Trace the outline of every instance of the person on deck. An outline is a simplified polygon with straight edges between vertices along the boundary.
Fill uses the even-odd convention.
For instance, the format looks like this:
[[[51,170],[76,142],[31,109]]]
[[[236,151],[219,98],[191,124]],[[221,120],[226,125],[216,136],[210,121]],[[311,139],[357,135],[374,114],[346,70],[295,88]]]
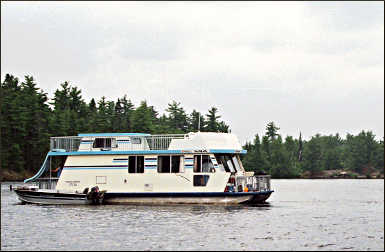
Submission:
[[[53,172],[57,172],[57,177],[59,178],[62,171],[63,167],[59,166],[54,170],[51,171]]]

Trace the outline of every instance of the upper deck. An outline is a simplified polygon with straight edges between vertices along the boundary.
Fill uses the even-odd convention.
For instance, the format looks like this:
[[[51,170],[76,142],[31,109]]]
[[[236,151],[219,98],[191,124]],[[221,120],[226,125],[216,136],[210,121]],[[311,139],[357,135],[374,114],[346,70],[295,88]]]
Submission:
[[[237,138],[234,134],[228,133],[198,132],[192,132],[187,134],[152,135],[143,133],[104,133],[82,134],[75,136],[51,137],[50,142],[50,155],[81,155],[104,154],[135,154],[139,153],[144,154],[158,154],[196,152],[219,153],[247,153],[242,148]]]

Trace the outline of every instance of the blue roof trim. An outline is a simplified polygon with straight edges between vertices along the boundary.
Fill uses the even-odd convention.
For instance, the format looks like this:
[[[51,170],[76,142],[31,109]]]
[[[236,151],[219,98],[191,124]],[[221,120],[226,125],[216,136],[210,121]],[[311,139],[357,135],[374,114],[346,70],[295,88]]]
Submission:
[[[151,134],[143,133],[84,133],[86,134],[79,133],[78,136],[86,137],[89,136],[104,136],[108,137],[109,136],[151,136]]]
[[[226,149],[211,149],[210,148],[209,153],[232,153],[247,154],[247,150],[242,150]]]
[[[87,151],[65,152],[53,152],[51,151],[47,154],[50,156],[83,155],[117,155],[122,154],[131,155],[160,154],[185,154],[187,153],[183,150],[135,150],[131,151]],[[216,149],[212,149],[207,152],[208,153],[223,153],[246,154],[248,150],[240,150],[242,151],[234,150],[226,150]],[[194,154],[194,151],[189,153]],[[203,154],[200,151],[199,154]]]
[[[66,152],[49,152],[48,155],[53,156],[63,156],[70,155],[68,156],[75,155],[117,155],[121,154],[132,155],[138,155],[143,154],[141,155],[148,154],[182,154],[182,151],[178,150],[152,150],[142,151],[139,150],[135,151],[86,151]]]

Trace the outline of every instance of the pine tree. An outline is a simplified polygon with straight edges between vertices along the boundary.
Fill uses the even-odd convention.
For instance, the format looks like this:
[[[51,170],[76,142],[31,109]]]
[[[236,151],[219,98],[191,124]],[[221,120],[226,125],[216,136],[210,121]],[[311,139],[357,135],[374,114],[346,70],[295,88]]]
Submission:
[[[188,128],[190,132],[195,132],[204,130],[204,125],[206,124],[204,116],[200,113],[194,109],[188,118]],[[199,124],[199,128],[198,126]]]
[[[274,122],[269,122],[266,127],[266,134],[270,140],[276,139],[274,138],[279,134],[277,133],[280,128],[275,126]]]
[[[218,124],[218,119],[222,116],[219,116],[217,115],[218,109],[214,107],[212,107],[208,112],[208,114],[206,114],[207,119],[206,123],[206,127],[205,127],[204,131],[211,132],[217,132],[219,131]]]
[[[148,108],[147,103],[146,101],[142,101],[137,109],[133,112],[132,117],[132,128],[134,132],[147,133],[152,133],[154,129],[152,121],[152,113],[150,109]]]
[[[168,108],[166,110],[169,114],[168,118],[169,128],[172,129],[173,133],[186,133],[188,128],[187,116],[184,110],[180,105],[180,103],[175,102],[177,101],[171,101],[173,102],[168,104]]]

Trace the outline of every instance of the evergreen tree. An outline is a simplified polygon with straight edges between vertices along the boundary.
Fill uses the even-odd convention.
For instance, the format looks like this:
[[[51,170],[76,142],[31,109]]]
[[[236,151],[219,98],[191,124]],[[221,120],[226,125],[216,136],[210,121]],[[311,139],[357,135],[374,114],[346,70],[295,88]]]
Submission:
[[[217,115],[218,109],[214,107],[212,107],[208,112],[208,114],[206,114],[207,119],[206,124],[205,131],[212,132],[218,132],[219,130],[218,123],[218,119],[221,117]]]
[[[303,143],[301,133],[300,131],[299,141],[298,156],[298,161],[300,162],[302,161],[303,147]]]
[[[174,101],[173,102],[168,104],[168,108],[166,110],[169,114],[168,118],[169,128],[174,130],[173,131],[172,133],[186,133],[188,128],[188,123],[186,114],[184,110],[180,105],[181,104]]]
[[[124,127],[123,128],[125,132],[131,132],[132,130],[132,126],[131,120],[132,114],[135,109],[134,105],[133,104],[129,98],[127,101],[127,97],[125,94],[124,96],[121,100],[121,102],[123,109],[123,123]]]
[[[132,128],[134,132],[149,133],[153,132],[154,128],[153,129],[152,116],[152,111],[148,108],[147,103],[146,101],[142,101],[137,109],[133,112],[131,122],[132,120]]]
[[[189,127],[188,127],[190,132],[195,132],[204,130],[204,126],[206,123],[203,115],[202,115],[194,109],[188,118],[188,123]],[[198,126],[199,124],[199,128]]]
[[[316,175],[320,173],[323,169],[321,161],[322,158],[321,153],[321,145],[319,140],[320,136],[318,133],[315,137],[312,137],[310,141],[305,145],[304,152],[304,169],[308,171],[313,175]]]
[[[274,123],[275,122],[269,122],[266,127],[266,134],[270,140],[276,139],[274,138],[279,134],[277,133],[280,128],[276,127]]]

